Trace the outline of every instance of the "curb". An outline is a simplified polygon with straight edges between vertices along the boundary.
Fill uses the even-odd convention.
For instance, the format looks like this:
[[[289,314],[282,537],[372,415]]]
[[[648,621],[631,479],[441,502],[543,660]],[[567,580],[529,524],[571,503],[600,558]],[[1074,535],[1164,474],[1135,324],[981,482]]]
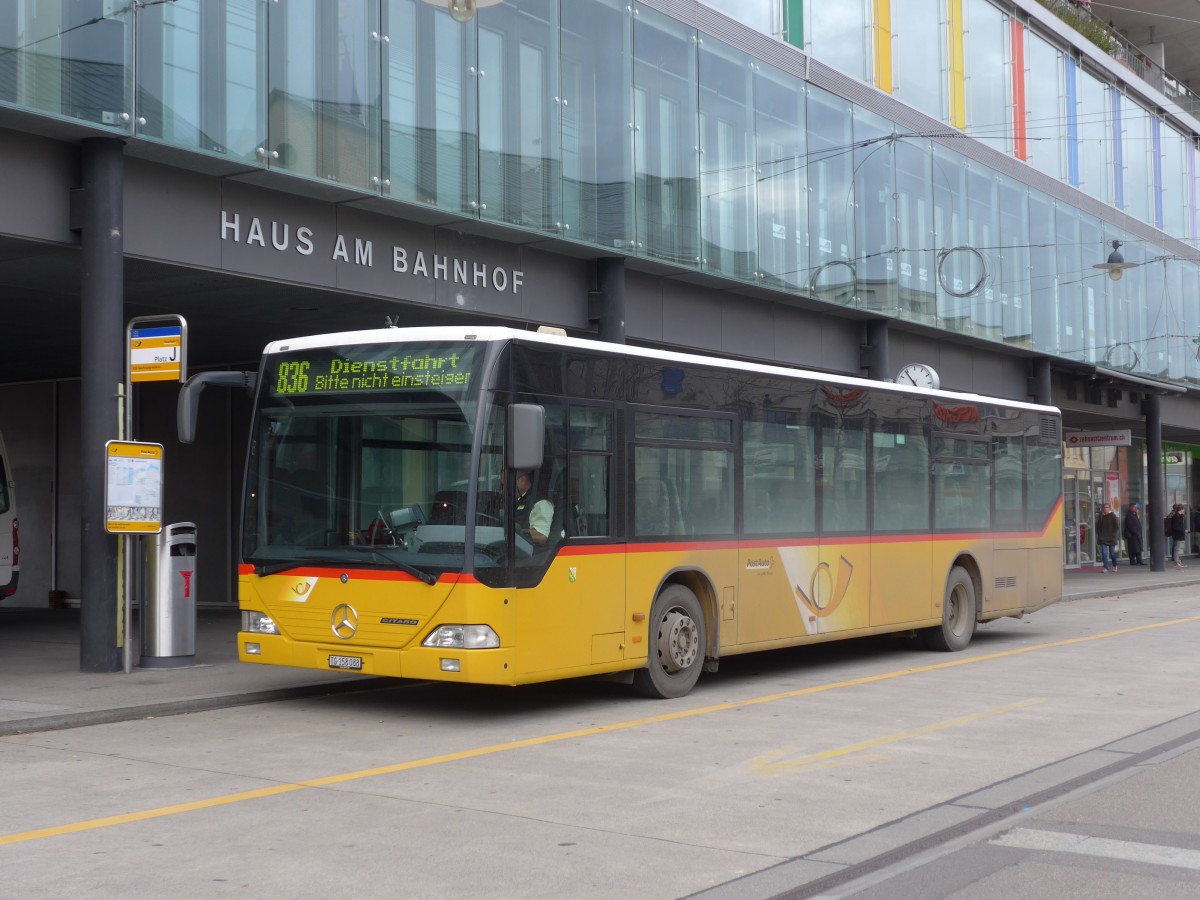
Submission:
[[[151,718],[163,717],[264,703],[375,690],[400,683],[396,679],[382,678],[369,678],[351,683],[330,682],[234,694],[187,698],[132,706],[88,709],[76,712],[46,715],[0,722],[0,737],[6,737]]]
[[[1108,587],[1089,590],[1082,590],[1068,594],[1064,591],[1062,602],[1105,597],[1200,584],[1200,577],[1194,576],[1189,578],[1185,577],[1173,582],[1140,583],[1129,581],[1122,582],[1118,577],[1114,583],[1104,582]]]

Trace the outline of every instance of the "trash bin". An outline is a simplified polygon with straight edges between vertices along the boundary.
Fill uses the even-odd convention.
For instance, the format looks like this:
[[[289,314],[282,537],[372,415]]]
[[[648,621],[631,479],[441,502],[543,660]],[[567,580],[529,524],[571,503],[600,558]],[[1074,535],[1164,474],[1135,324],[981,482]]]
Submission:
[[[185,522],[167,525],[147,542],[145,592],[142,613],[141,667],[163,668],[193,665],[195,656],[196,612],[196,527],[194,523]]]

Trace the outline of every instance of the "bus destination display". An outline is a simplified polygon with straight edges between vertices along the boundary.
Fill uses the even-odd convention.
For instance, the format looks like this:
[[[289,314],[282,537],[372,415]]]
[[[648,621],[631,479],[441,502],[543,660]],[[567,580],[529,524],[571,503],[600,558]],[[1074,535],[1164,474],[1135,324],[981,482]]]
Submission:
[[[428,348],[411,348],[397,347],[384,354],[367,359],[350,359],[327,350],[317,350],[307,354],[290,355],[277,361],[271,383],[273,395],[280,396],[399,391],[429,389],[455,393],[467,390],[470,384],[475,355],[472,350],[448,347]]]

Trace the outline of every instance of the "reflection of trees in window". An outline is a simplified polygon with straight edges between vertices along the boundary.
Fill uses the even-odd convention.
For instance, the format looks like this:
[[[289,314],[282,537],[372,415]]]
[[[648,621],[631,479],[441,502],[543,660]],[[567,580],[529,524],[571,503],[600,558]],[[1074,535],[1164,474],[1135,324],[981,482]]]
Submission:
[[[923,423],[897,419],[889,422],[885,417],[873,434],[872,443],[874,488],[873,527],[876,531],[899,530],[923,530],[928,528],[929,512],[929,452]],[[887,396],[879,398],[880,403],[889,406],[901,399]]]
[[[1062,497],[1062,454],[1058,436],[1060,432],[1055,428],[1055,442],[1052,446],[1040,432],[1037,436],[1037,443],[1027,438],[1027,481],[1026,527],[1031,528],[1042,528],[1046,517]]]
[[[795,413],[785,410],[764,410],[765,422],[743,422],[744,530],[750,534],[791,533],[812,533],[815,529],[815,463],[812,426],[798,424]]]
[[[993,439],[993,457],[995,484],[995,524],[997,528],[1020,528],[1024,526],[1024,447],[1022,439],[1019,435],[1008,437],[996,435]]]
[[[934,439],[934,526],[940,530],[967,529],[985,529],[990,527],[992,514],[990,444],[986,439],[949,435],[937,435]]]
[[[766,376],[750,375],[741,385],[736,401],[743,414],[742,432],[743,448],[743,528],[748,534],[810,534],[815,532],[817,502],[815,433],[809,417],[814,388],[811,384],[790,383]]]
[[[844,420],[821,428],[821,471],[822,514],[821,527],[823,532],[860,531],[866,529],[866,452],[864,424],[862,420]]]

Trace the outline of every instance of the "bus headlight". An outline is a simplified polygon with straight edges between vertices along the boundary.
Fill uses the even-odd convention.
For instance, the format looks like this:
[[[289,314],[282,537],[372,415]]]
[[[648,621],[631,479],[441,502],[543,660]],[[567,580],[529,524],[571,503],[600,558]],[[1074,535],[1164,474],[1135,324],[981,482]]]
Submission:
[[[279,628],[271,617],[263,613],[255,611],[242,611],[242,631],[263,634],[280,634]]]
[[[422,646],[436,648],[487,649],[501,646],[498,636],[488,625],[441,625],[428,635]]]

